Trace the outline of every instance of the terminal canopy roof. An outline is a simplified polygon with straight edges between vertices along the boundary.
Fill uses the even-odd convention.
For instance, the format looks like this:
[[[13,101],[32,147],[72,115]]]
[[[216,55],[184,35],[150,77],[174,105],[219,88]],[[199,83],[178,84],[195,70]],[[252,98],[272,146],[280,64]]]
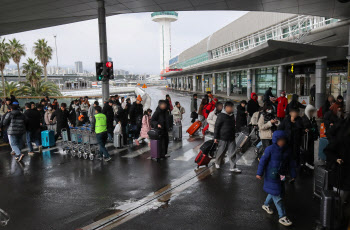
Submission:
[[[232,71],[236,70],[254,68],[259,68],[265,66],[272,66],[285,65],[295,63],[303,63],[314,62],[318,59],[327,59],[328,61],[343,60],[347,55],[348,50],[347,47],[338,47],[320,46],[287,42],[270,40],[259,46],[235,56],[228,56],[224,58],[213,59],[209,62],[205,62],[185,69],[179,72],[170,72],[164,75],[166,77],[173,77],[196,74],[220,72]]]
[[[350,2],[344,3],[338,2],[343,0],[105,0],[106,10],[107,16],[130,13],[168,11],[193,11],[216,10],[262,11],[321,16],[341,19],[350,18]],[[0,0],[0,35],[8,34],[59,25],[97,18],[97,0]]]

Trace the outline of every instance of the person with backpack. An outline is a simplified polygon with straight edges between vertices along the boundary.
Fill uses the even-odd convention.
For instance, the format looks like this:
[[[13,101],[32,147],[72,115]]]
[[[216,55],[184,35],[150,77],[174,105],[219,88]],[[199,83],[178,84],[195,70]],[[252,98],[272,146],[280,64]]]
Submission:
[[[107,129],[108,141],[111,142],[112,142],[113,138],[113,132],[114,128],[113,126],[114,116],[113,107],[113,102],[114,101],[110,100],[104,105],[102,112],[102,113],[106,115],[107,121]]]
[[[217,149],[215,166],[218,170],[222,164],[226,153],[227,153],[230,165],[230,172],[241,173],[241,170],[236,167],[236,163],[239,159],[238,155],[241,154],[235,151],[236,147],[235,136],[235,126],[234,107],[233,103],[229,101],[226,101],[224,107],[221,113],[217,117],[215,124],[214,133],[214,143],[218,143],[218,149]]]
[[[159,148],[160,158],[166,159],[168,151],[169,137],[169,133],[168,135],[170,125],[169,124],[169,114],[166,100],[161,100],[158,102],[158,106],[151,119],[151,127],[159,131],[161,135],[160,136],[159,142],[160,150]]]
[[[259,132],[259,136],[262,142],[263,148],[264,149],[265,149],[272,144],[272,140],[273,132],[278,129],[277,128],[278,121],[273,113],[273,109],[271,105],[265,103],[262,114],[260,116],[258,122]],[[258,156],[259,160],[261,156]]]
[[[7,127],[7,133],[9,136],[10,143],[11,147],[15,154],[15,159],[19,162],[23,160],[24,154],[20,153],[23,146],[23,134],[25,133],[26,129],[25,130],[26,124],[26,119],[24,115],[19,111],[19,104],[17,101],[13,101],[11,107],[11,112],[6,114],[5,119],[4,117],[3,125]]]
[[[251,118],[255,112],[259,111],[260,105],[259,107],[258,97],[256,93],[254,92],[251,93],[251,98],[248,102],[247,109],[249,117]]]
[[[150,131],[151,127],[151,123],[152,111],[151,109],[147,109],[144,113],[144,115],[142,119],[142,127],[140,133],[140,137],[136,140],[135,141],[136,145],[140,145],[139,144],[140,141],[145,139],[149,139],[148,135],[148,131]],[[149,144],[150,146],[150,143]]]
[[[297,94],[293,94],[292,99],[292,100],[287,106],[286,110],[286,114],[289,114],[291,110],[296,110],[305,109],[306,107],[305,105],[301,104],[298,100],[299,96]]]
[[[34,109],[31,109],[31,107],[30,103],[26,103],[25,106],[25,110],[24,114],[26,121],[26,135],[27,145],[29,150],[28,155],[32,156],[34,155],[32,143],[33,141],[39,149],[39,153],[43,152],[42,151],[41,140],[41,132],[40,128],[41,124],[41,120],[40,118],[41,116],[38,110]]]
[[[257,179],[261,180],[264,175],[264,184],[263,188],[266,193],[268,193],[267,198],[261,208],[271,215],[273,214],[273,210],[271,207],[272,203],[274,203],[278,212],[279,218],[279,223],[285,226],[291,226],[292,223],[287,216],[285,208],[283,202],[283,198],[285,191],[284,187],[284,183],[285,179],[288,174],[294,179],[296,176],[296,172],[293,166],[293,161],[291,157],[291,153],[288,147],[287,142],[287,137],[284,131],[279,130],[274,133],[272,139],[273,144],[265,149],[265,152],[260,161],[259,164],[256,177]]]
[[[57,141],[60,137],[62,129],[66,128],[68,131],[69,127],[68,123],[69,119],[69,113],[66,109],[67,106],[66,103],[61,103],[61,105],[60,109],[54,111],[51,116],[50,121],[51,123],[56,117],[57,125],[57,131],[55,135],[55,140]],[[68,137],[70,141],[70,132],[68,132]]]
[[[139,94],[135,101],[132,105],[130,109],[130,114],[129,112],[131,126],[132,126],[133,133],[133,137],[135,141],[139,138],[139,136],[142,125],[143,109],[143,105],[141,104],[142,100],[141,96]]]
[[[105,159],[103,160],[107,162],[111,160],[111,158],[105,146],[107,141],[108,136],[107,131],[107,119],[106,115],[102,113],[102,109],[100,106],[96,106],[95,109],[95,114],[92,120],[91,125],[91,131],[96,133],[96,137],[99,147],[99,154],[100,154],[99,158],[100,160]]]
[[[315,142],[318,138],[320,135],[318,129],[317,123],[315,118],[316,116],[316,108],[310,104],[306,106],[304,116],[302,116],[303,125],[305,130],[304,137],[304,147],[304,151],[302,154],[305,162],[305,166],[312,170],[314,169],[314,146]]]

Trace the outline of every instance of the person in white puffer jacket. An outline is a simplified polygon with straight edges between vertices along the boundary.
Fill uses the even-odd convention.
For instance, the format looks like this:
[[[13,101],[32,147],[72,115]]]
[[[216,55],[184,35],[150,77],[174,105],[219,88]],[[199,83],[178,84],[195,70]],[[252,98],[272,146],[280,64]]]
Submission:
[[[209,125],[209,129],[208,129],[210,133],[214,133],[214,130],[217,117],[218,114],[221,113],[221,112],[223,108],[223,104],[221,102],[217,102],[215,106],[216,107],[213,111],[209,113],[207,120],[207,121]]]

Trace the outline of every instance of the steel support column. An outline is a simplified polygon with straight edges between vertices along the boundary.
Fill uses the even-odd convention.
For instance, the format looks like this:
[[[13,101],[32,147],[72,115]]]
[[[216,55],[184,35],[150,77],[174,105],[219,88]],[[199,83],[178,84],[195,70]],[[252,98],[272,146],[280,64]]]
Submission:
[[[247,97],[249,100],[252,92],[252,79],[254,74],[254,70],[250,69],[248,69],[247,72]]]
[[[99,37],[100,57],[100,62],[105,63],[108,61],[107,44],[106,20],[105,7],[104,0],[98,0],[98,17]],[[103,101],[107,101],[109,98],[109,80],[105,78],[102,82],[102,93]],[[106,75],[107,70],[105,65],[103,65],[103,73],[101,74]]]
[[[350,114],[350,25],[349,28],[349,33],[348,37],[349,35],[348,42],[348,54],[347,58],[348,62],[348,71],[347,86],[346,103],[346,108],[345,108],[347,112],[347,114]]]
[[[316,81],[316,90],[315,101],[316,109],[319,109],[323,104],[325,100],[326,94],[326,83],[327,67],[327,63],[325,59],[321,59],[323,60],[317,60],[316,63],[315,77]]]
[[[230,76],[230,72],[227,72],[226,74],[227,88],[227,96],[230,96],[231,90],[231,85]]]
[[[212,86],[213,84],[212,90],[212,94],[214,94],[215,96],[216,92],[216,76],[214,72],[212,75]]]
[[[286,68],[284,66],[280,66],[278,67],[277,82],[277,97],[278,97],[282,94],[280,93],[286,89],[283,89],[284,85],[285,85],[286,73]]]
[[[192,78],[193,92],[196,92],[197,90],[197,86],[196,75],[193,75]]]
[[[204,74],[201,75],[202,85],[202,90],[201,88],[202,93],[205,93],[205,79]]]

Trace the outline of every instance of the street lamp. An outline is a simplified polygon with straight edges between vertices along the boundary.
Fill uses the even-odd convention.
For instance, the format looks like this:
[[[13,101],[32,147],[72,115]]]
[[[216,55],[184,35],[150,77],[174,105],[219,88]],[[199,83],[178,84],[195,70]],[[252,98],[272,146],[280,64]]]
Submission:
[[[59,72],[58,65],[58,57],[57,44],[56,39],[57,35],[54,35],[55,42],[56,56],[56,62],[57,74],[57,76]]]

